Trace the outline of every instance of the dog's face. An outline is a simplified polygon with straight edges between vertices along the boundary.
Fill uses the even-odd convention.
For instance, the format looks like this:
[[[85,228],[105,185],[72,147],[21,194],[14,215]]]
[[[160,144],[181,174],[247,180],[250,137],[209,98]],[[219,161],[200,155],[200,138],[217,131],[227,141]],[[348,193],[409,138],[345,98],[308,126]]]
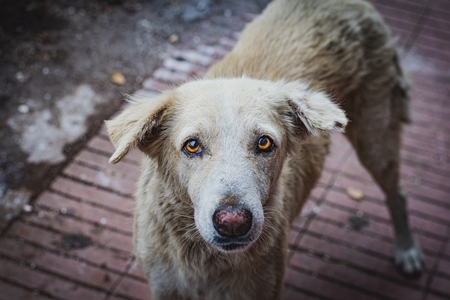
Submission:
[[[106,123],[116,150],[110,162],[118,162],[132,146],[137,146],[145,153],[158,162],[158,168],[164,178],[176,189],[181,201],[188,201],[194,208],[195,224],[202,237],[222,251],[238,251],[246,248],[260,236],[264,223],[264,208],[276,188],[285,157],[309,134],[318,134],[336,128],[343,128],[347,121],[343,112],[322,93],[307,91],[304,85],[297,83],[272,82],[242,78],[238,79],[221,79],[190,82],[153,100],[142,100],[133,104],[114,120]]]

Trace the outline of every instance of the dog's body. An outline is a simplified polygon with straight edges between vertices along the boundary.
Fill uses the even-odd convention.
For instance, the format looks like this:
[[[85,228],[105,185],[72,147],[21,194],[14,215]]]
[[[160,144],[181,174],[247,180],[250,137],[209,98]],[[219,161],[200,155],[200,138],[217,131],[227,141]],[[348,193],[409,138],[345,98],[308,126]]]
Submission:
[[[253,22],[247,26],[234,50],[209,70],[204,80],[188,83],[150,100],[136,102],[114,120],[106,123],[116,151],[110,160],[115,164],[135,145],[146,154],[137,191],[134,236],[135,252],[141,266],[147,275],[154,299],[277,299],[281,294],[289,226],[298,213],[320,175],[329,144],[328,132],[333,129],[342,130],[348,120],[336,103],[340,105],[350,121],[345,132],[363,163],[386,194],[396,233],[396,261],[406,273],[420,272],[421,254],[411,235],[406,214],[405,199],[398,186],[400,133],[402,123],[409,121],[408,100],[408,85],[400,68],[394,44],[384,23],[369,4],[356,0],[276,0]]]

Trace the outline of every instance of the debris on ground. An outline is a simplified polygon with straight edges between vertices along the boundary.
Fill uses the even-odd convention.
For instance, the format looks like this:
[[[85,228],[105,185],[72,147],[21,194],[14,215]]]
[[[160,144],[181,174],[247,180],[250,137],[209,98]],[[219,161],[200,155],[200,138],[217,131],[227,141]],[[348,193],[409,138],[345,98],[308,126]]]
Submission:
[[[355,215],[349,216],[348,220],[349,224],[351,230],[355,230],[358,231],[365,227],[369,225],[369,222],[367,218],[363,212],[362,211],[358,211]]]
[[[80,249],[86,248],[92,244],[91,237],[80,234],[65,234],[63,235],[62,236],[62,244],[63,248],[67,250]]]
[[[126,82],[125,76],[119,71],[114,71],[111,76],[111,80],[114,84],[119,85],[124,85]]]
[[[358,189],[350,187],[348,188],[347,189],[347,194],[351,199],[359,201],[363,199],[364,197],[364,195],[362,191]]]

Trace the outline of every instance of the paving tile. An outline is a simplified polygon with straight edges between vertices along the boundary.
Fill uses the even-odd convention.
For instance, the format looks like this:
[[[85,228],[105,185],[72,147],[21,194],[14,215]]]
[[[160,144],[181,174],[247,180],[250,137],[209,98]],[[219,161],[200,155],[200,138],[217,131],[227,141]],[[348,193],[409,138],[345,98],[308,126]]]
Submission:
[[[150,294],[150,290],[148,284],[144,282],[127,277],[124,277],[118,286],[117,286],[113,295],[121,296],[127,298],[147,300],[147,299],[151,299]]]
[[[58,177],[51,185],[52,190],[67,197],[77,199],[102,206],[110,209],[119,211],[124,214],[132,214],[135,206],[134,200],[130,197],[125,197],[112,192],[103,190],[93,186],[85,184],[63,177]]]
[[[62,213],[55,214],[54,211],[58,211],[59,208],[55,207],[50,207],[51,211],[42,210],[42,209],[36,211],[36,213],[30,214],[23,217],[23,221],[28,223],[32,226],[36,226],[50,229],[51,231],[58,232],[62,234],[82,234],[88,236],[92,239],[93,243],[97,243],[101,246],[112,251],[112,253],[120,252],[122,255],[126,255],[132,252],[132,239],[131,234],[126,234],[110,230],[101,223],[95,224],[90,224],[83,220],[72,218],[69,216],[61,214]]]
[[[331,261],[348,267],[361,272],[375,275],[381,278],[379,279],[373,279],[374,282],[378,280],[384,281],[387,280],[391,282],[403,285],[412,289],[419,289],[425,286],[429,275],[424,275],[418,280],[412,281],[404,277],[399,273],[390,259],[382,258],[359,251],[353,247],[347,247],[310,235],[305,235],[298,246],[300,247],[310,255],[314,254],[319,257],[325,262],[332,263]]]
[[[114,151],[114,148],[110,141],[100,137],[96,136],[88,142],[87,147],[89,147],[105,153],[110,157]],[[134,149],[129,152],[121,162],[124,161],[130,161],[130,162],[135,164],[139,164],[142,158],[143,154],[136,149]]]
[[[184,60],[194,64],[207,67],[211,65],[214,61],[214,59],[207,55],[191,50],[181,51],[177,50],[173,53],[172,57],[179,60]]]
[[[370,300],[374,300],[378,298],[376,297],[365,294],[358,292],[351,288],[344,287],[338,282],[328,281],[318,277],[314,274],[307,274],[303,272],[289,268],[286,270],[285,283],[306,291],[314,295],[319,296],[316,298],[320,299],[320,297],[326,297],[326,299],[347,299]]]
[[[437,271],[442,273],[449,277],[450,279],[450,260],[445,259],[441,258],[441,260],[439,262],[437,269]]]
[[[39,198],[38,200],[40,204],[53,208],[60,212],[63,207],[67,215],[72,216],[97,224],[101,224],[119,231],[132,233],[132,216],[128,215],[128,216],[117,214],[113,212],[81,202],[70,200],[57,194],[50,192],[44,192]]]
[[[448,300],[448,297],[435,295],[436,294],[428,294],[425,299],[426,300]]]
[[[64,171],[63,171],[65,175],[72,177],[87,183],[88,181],[94,185],[113,190],[118,193],[122,193],[125,195],[131,195],[134,193],[136,186],[136,181],[131,180],[126,178],[119,178],[112,175],[112,173],[106,171],[98,171],[94,169],[73,163],[66,167]]]
[[[139,280],[141,281],[145,281],[146,282],[147,280],[145,275],[141,268],[139,267],[136,260],[134,260],[131,266],[126,275]]]
[[[65,255],[81,259],[104,269],[111,269],[120,272],[125,268],[130,258],[122,254],[113,253],[105,248],[101,248],[94,244],[88,245],[87,247],[80,249],[67,249],[64,246],[64,234],[60,233],[57,233],[24,223],[17,223],[7,234],[8,237],[19,239],[36,244],[43,248],[55,251]]]
[[[0,298],[1,300],[22,299],[46,300],[53,299],[46,296],[40,294],[40,291],[36,290],[30,290],[7,283],[0,283],[1,285],[1,291]]]
[[[430,288],[431,290],[439,293],[444,297],[450,298],[450,277],[446,278],[445,278],[435,275],[432,280]]]
[[[317,297],[310,296],[304,293],[290,287],[285,287],[282,298],[284,300],[296,300],[300,299],[305,300],[310,300],[317,299]]]
[[[140,174],[140,167],[135,164],[127,163],[126,161],[113,165],[108,163],[109,158],[107,157],[88,150],[82,150],[74,159],[74,161],[93,168],[99,170],[101,170],[114,176],[115,175],[118,177],[128,178],[132,180],[137,180]]]
[[[392,282],[388,279],[373,276],[370,272],[362,272],[341,264],[327,262],[320,258],[308,255],[304,253],[295,253],[292,257],[290,263],[292,265],[310,271],[320,277],[325,277],[337,282],[343,282],[355,289],[361,289],[365,293],[379,297],[388,297],[401,300],[406,299],[420,299],[421,297],[420,290],[406,287]],[[357,281],[359,286],[353,286]],[[335,299],[340,299],[335,296]],[[348,298],[340,298],[343,299],[350,299]]]
[[[97,290],[84,287],[76,283],[61,278],[61,277],[39,271],[24,263],[18,264],[4,258],[0,258],[0,278],[2,277],[12,281],[19,282],[23,285],[37,292],[43,291],[58,299],[102,299],[106,294]],[[0,281],[2,293],[0,295],[3,295],[4,287],[8,284],[4,284]],[[26,295],[33,298],[35,293],[27,293]],[[7,298],[7,300],[16,299],[28,299],[26,298]]]
[[[9,257],[35,269],[40,270],[47,274],[51,274],[56,277],[59,277],[68,281],[72,281],[84,286],[87,291],[99,289],[108,290],[117,278],[115,274],[86,264],[86,263],[70,259],[60,255],[56,255],[47,251],[35,248],[25,243],[20,243],[11,239],[2,239],[2,248],[0,248],[0,253],[4,256]],[[11,266],[11,268],[3,268],[7,278],[14,276],[16,271],[16,267]],[[18,271],[26,272],[26,267]],[[73,286],[74,283],[69,284]],[[48,280],[47,276],[44,277]]]

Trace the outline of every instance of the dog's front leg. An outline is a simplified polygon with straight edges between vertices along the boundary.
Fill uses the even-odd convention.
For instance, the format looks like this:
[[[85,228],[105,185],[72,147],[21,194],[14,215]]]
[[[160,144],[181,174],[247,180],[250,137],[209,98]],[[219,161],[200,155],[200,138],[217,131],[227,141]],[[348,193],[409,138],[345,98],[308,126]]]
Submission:
[[[184,295],[180,292],[178,288],[180,285],[177,280],[177,276],[175,271],[171,268],[165,268],[161,266],[154,266],[150,271],[148,275],[148,281],[152,297],[152,300],[168,300],[166,299],[175,300],[183,300],[192,299],[188,295]]]

